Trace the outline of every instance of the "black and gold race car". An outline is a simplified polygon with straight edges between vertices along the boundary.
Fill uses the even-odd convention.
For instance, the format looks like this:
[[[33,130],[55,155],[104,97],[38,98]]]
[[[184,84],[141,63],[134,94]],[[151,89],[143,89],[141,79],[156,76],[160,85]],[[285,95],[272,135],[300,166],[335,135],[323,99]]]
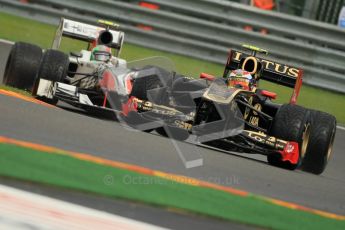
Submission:
[[[161,125],[149,127],[142,126],[146,130],[156,129],[158,133],[175,139],[184,140],[191,137],[199,143],[225,150],[266,155],[269,164],[288,169],[295,169],[300,168],[305,171],[316,174],[322,174],[330,158],[336,130],[336,118],[328,113],[309,109],[296,105],[298,96],[302,85],[303,70],[272,61],[257,56],[257,52],[267,54],[267,51],[256,47],[245,45],[244,48],[249,49],[250,53],[241,52],[234,50],[230,51],[223,77],[217,78],[208,74],[202,73],[199,80],[192,79],[173,73],[168,73],[157,67],[146,67],[135,71],[142,73],[151,68],[157,68],[156,74],[142,74],[142,79],[134,79],[133,84],[137,81],[147,81],[146,85],[140,82],[140,88],[130,94],[130,99],[121,109],[125,109],[128,123],[139,125],[146,124],[155,120]],[[293,89],[291,100],[285,104],[279,104],[273,102],[277,95],[272,92],[259,88],[259,80],[267,80]]]
[[[331,156],[334,138],[336,130],[336,120],[334,116],[324,112],[309,109],[296,105],[298,96],[302,85],[303,70],[255,56],[258,52],[267,54],[267,51],[261,49],[256,47],[245,45],[244,47],[252,51],[248,54],[234,50],[230,52],[224,72],[223,79],[228,85],[231,80],[231,73],[235,72],[239,69],[249,72],[253,79],[252,86],[248,89],[243,89],[242,85],[237,86],[236,83],[231,86],[229,90],[237,89],[232,97],[228,102],[231,103],[235,102],[243,115],[243,120],[245,124],[244,129],[239,135],[213,141],[208,144],[225,149],[251,153],[258,153],[266,155],[269,163],[273,165],[285,168],[292,169],[300,168],[305,171],[316,174],[321,174],[324,170]],[[259,88],[258,85],[259,80],[265,80],[289,87],[294,89],[289,103],[283,104],[279,104],[271,102],[277,97],[276,93],[270,92]],[[208,99],[212,100],[212,97],[205,97],[206,101]],[[218,103],[223,103],[219,99]]]

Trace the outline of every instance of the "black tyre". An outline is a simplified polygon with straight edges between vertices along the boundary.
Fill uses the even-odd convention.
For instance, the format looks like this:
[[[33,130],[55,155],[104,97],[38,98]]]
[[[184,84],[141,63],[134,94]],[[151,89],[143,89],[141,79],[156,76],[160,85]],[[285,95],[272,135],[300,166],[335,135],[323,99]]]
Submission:
[[[42,49],[35,45],[27,43],[22,42],[18,42],[13,45],[11,50],[6,64],[3,82],[6,85],[25,90],[31,91],[33,87],[37,73],[38,73],[39,67],[41,61],[42,53]]]
[[[38,79],[42,78],[43,79],[49,80],[55,82],[61,82],[67,76],[67,72],[69,64],[69,60],[68,55],[60,51],[56,50],[48,49],[44,54],[42,60],[39,70],[38,75]]]
[[[67,75],[68,68],[69,64],[69,56],[64,53],[60,51],[56,50],[48,49],[43,55],[35,85],[33,89],[33,95],[35,95],[38,87],[39,79],[44,79],[49,80],[53,82],[62,82]],[[42,100],[43,100],[51,104],[55,104],[58,103],[56,99],[51,100],[42,98]]]
[[[302,107],[295,105],[289,104],[285,104],[280,107],[274,119],[273,124],[271,128],[270,135],[282,139],[286,141],[293,141],[299,143],[299,154],[300,152],[299,161],[296,165],[286,161],[282,161],[280,155],[268,155],[267,159],[270,164],[279,167],[292,170],[296,169],[300,165],[305,154],[308,146],[310,130],[309,111]]]
[[[148,100],[148,93],[146,93],[150,90],[155,89],[162,87],[162,84],[158,76],[156,75],[153,75],[149,76],[145,76],[137,78],[134,80],[133,87],[130,95],[138,98],[142,100]]]
[[[301,166],[302,170],[308,172],[315,174],[321,174],[324,170],[331,156],[334,139],[336,131],[336,118],[330,114],[318,111],[311,111],[310,114],[311,122],[310,135],[310,139],[306,154]]]

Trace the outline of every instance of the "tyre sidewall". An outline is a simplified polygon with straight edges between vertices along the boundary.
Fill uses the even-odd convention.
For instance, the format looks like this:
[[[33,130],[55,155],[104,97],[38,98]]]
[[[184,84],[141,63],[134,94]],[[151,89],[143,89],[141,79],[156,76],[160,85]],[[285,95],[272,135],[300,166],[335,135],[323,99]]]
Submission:
[[[44,54],[42,60],[38,74],[38,79],[44,79],[49,80],[55,82],[61,82],[67,76],[67,72],[69,63],[69,60],[68,55],[60,51],[56,50],[48,49]]]
[[[309,172],[315,174],[321,174],[324,170],[331,157],[333,144],[336,130],[336,121],[335,117],[329,114],[319,111],[312,110],[310,113],[311,126],[310,143],[307,149],[306,155],[302,163],[301,167],[303,171]]]

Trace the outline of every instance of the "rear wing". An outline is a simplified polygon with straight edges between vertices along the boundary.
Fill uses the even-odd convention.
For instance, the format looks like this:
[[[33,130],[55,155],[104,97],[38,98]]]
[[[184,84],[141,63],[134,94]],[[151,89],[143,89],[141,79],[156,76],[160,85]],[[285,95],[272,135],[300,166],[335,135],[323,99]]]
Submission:
[[[101,24],[98,26],[84,23],[63,18],[61,18],[52,46],[52,49],[59,49],[62,37],[67,37],[84,41],[89,43],[89,44],[97,42],[99,36],[102,32],[107,30],[111,33],[112,37],[111,41],[105,45],[116,50],[115,56],[118,56],[121,50],[123,44],[124,38],[124,32],[113,29],[119,26],[112,24],[111,26],[109,22],[101,21]]]
[[[303,71],[302,69],[297,68],[265,59],[261,58],[255,57],[259,63],[261,63],[258,71],[260,79],[266,80],[275,83],[295,89],[292,96],[290,102],[296,104],[297,100],[302,83]],[[225,68],[223,77],[226,77],[230,71],[237,69],[241,69],[243,61],[248,57],[251,57],[251,55],[238,51],[234,50],[230,50],[227,62]]]

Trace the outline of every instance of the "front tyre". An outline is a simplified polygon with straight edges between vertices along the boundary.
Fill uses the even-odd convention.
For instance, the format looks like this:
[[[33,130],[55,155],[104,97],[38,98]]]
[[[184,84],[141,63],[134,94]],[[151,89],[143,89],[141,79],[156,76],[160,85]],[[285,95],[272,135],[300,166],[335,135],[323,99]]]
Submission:
[[[42,60],[38,74],[38,78],[40,78],[48,80],[55,82],[60,82],[67,76],[67,72],[69,64],[69,60],[68,55],[60,51],[51,49],[48,49],[44,54]]]
[[[35,85],[33,91],[33,95],[35,95],[37,90],[38,84],[40,79],[44,79],[54,82],[52,83],[58,82],[62,82],[65,78],[67,75],[68,68],[69,64],[69,56],[64,53],[60,51],[51,49],[48,49],[44,54],[42,60],[38,73],[38,74]],[[56,104],[58,100],[54,99],[45,99],[43,100],[51,104]]]
[[[281,160],[281,155],[278,154],[268,155],[267,158],[269,164],[279,167],[292,170],[296,169],[301,163],[305,155],[309,141],[310,130],[309,111],[302,107],[296,105],[290,104],[283,104],[279,109],[274,119],[272,127],[270,131],[270,135],[283,140],[297,142],[299,146],[299,162],[296,164],[292,164],[289,162]]]
[[[311,122],[310,141],[304,158],[301,166],[302,170],[311,173],[319,175],[324,171],[332,153],[334,139],[336,131],[336,118],[328,113],[312,110],[310,113]]]

